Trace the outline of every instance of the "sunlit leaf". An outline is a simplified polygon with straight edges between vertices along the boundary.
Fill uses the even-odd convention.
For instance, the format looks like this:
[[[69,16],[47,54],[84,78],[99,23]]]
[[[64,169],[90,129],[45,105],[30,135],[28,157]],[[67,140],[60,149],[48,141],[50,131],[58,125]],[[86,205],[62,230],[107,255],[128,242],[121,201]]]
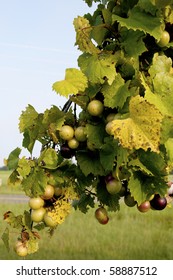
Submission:
[[[92,29],[92,28],[89,23],[89,22],[86,18],[79,16],[78,17],[74,19],[73,23],[75,28],[76,34],[76,45],[78,45],[79,49],[84,52],[89,53],[99,53],[100,51],[96,47],[91,40],[91,36],[90,36]]]
[[[87,78],[86,77],[80,70],[73,68],[68,68],[70,69],[66,69],[65,79],[64,80],[55,82],[52,87],[56,92],[63,96],[68,97],[69,94],[76,94],[81,91],[82,92],[85,90],[88,84]]]
[[[78,62],[80,67],[83,72],[87,76],[89,81],[93,84],[101,83],[102,84],[107,80],[108,80],[108,84],[112,84],[117,74],[116,72],[116,68],[115,67],[117,62],[120,58],[121,54],[120,52],[116,52],[116,54],[108,53],[104,53],[96,55],[92,55],[84,53],[84,54],[79,57]]]

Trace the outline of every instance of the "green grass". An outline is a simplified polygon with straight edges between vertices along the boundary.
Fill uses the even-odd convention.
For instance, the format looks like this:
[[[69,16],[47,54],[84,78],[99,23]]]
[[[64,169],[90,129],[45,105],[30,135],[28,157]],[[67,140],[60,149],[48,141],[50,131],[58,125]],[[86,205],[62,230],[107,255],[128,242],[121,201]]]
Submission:
[[[83,214],[78,211],[74,211],[56,231],[54,235],[50,238],[45,230],[41,237],[40,242],[40,248],[39,252],[28,256],[27,259],[42,260],[65,260],[69,259],[78,260],[106,260],[110,259],[121,260],[173,260],[173,221],[172,223],[173,209],[167,208],[160,212],[151,210],[146,213],[141,213],[137,211],[136,207],[130,208],[123,204],[120,211],[116,213],[110,213],[110,222],[106,225],[100,225],[94,217],[94,209],[90,209],[87,215]],[[19,205],[13,204],[9,205],[5,204],[0,204],[0,217],[6,211],[11,210],[18,214],[28,207],[24,204]],[[8,254],[1,239],[0,242],[0,259],[5,260],[19,259],[13,251],[13,248]],[[0,236],[5,228],[6,224],[0,220]],[[11,236],[12,239],[11,244],[12,245],[17,236],[14,229],[14,231]]]

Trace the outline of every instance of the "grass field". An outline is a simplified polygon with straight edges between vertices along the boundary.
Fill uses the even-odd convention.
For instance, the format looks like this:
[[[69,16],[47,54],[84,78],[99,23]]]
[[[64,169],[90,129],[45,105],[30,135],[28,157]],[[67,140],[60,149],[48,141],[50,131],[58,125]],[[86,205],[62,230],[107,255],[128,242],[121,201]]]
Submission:
[[[136,207],[130,208],[122,204],[121,207],[121,211],[114,213],[110,213],[110,222],[106,225],[100,225],[94,217],[94,209],[90,209],[87,215],[83,214],[78,211],[73,211],[71,215],[66,219],[65,223],[58,227],[54,235],[50,238],[45,230],[40,240],[40,248],[39,252],[28,256],[27,259],[42,260],[106,260],[110,259],[119,260],[173,260],[173,208],[167,208],[160,212],[151,210],[146,213],[141,213],[137,211]],[[13,211],[16,215],[22,213],[24,209],[28,209],[27,204],[10,204],[0,203],[0,236],[1,236],[7,224],[3,220],[3,213],[9,210]],[[13,248],[8,253],[1,239],[0,241],[0,260],[8,260],[19,259],[13,251]],[[17,237],[15,230],[11,235],[11,246]]]
[[[173,209],[167,208],[161,212],[152,210],[147,213],[141,213],[134,208],[129,208],[122,204],[122,208],[120,212],[110,214],[110,222],[106,225],[101,225],[94,219],[94,209],[90,209],[87,215],[74,211],[67,219],[56,231],[53,237],[50,238],[45,230],[40,241],[40,248],[39,252],[29,256],[27,259],[51,260],[56,259],[66,260],[67,259],[79,260],[83,259],[90,260],[103,260],[107,259],[126,260],[144,259],[147,260],[168,260],[173,259]],[[15,204],[8,205],[2,204],[0,206],[0,216],[10,208],[16,214],[22,213],[22,210],[28,207],[24,204],[17,205]],[[1,239],[0,242],[0,260],[18,259],[12,249],[8,254]],[[0,222],[0,234],[1,236],[6,225],[1,219]],[[10,237],[15,240],[17,236],[14,231]],[[11,241],[11,245],[15,242]]]

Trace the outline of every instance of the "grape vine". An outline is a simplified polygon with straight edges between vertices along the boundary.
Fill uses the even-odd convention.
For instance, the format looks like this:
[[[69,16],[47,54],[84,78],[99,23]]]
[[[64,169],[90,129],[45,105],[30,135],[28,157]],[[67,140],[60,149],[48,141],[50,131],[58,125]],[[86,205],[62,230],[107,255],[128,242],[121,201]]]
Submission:
[[[16,216],[10,211],[4,213],[4,219],[8,224],[2,236],[5,245],[9,249],[9,241],[10,227],[18,229],[19,234],[15,247],[16,253],[21,256],[34,253],[38,250],[41,230],[47,228],[51,235],[70,213],[72,208],[78,209],[85,214],[92,207],[99,224],[107,224],[109,220],[108,212],[121,210],[122,197],[127,207],[136,207],[140,212],[145,212],[151,209],[162,210],[172,203],[172,193],[168,179],[169,174],[173,167],[172,145],[173,141],[173,69],[172,65],[173,53],[173,1],[147,0],[84,0],[90,7],[94,1],[98,6],[94,13],[76,17],[73,22],[76,33],[76,45],[81,52],[78,61],[78,69],[72,68],[66,69],[64,80],[58,81],[53,84],[52,89],[58,94],[67,98],[67,102],[62,109],[55,105],[39,114],[30,103],[21,114],[19,121],[19,129],[23,136],[22,144],[31,154],[30,158],[20,157],[21,149],[17,148],[11,152],[6,162],[8,167],[12,172],[8,180],[11,185],[20,184],[21,188],[29,198],[29,209],[21,215]],[[39,157],[34,157],[33,150],[36,142],[40,142],[41,148]]]

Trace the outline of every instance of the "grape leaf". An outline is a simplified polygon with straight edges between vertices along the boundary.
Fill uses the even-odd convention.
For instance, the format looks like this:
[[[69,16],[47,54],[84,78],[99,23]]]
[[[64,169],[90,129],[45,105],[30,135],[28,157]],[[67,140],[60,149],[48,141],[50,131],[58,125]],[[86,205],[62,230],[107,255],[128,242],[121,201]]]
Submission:
[[[128,187],[130,190],[131,194],[134,198],[135,200],[138,204],[139,205],[143,202],[147,200],[148,194],[152,193],[151,194],[151,196],[153,192],[152,188],[149,187],[151,186],[145,183],[147,182],[143,183],[141,181],[141,177],[139,177],[131,175],[128,183]]]
[[[143,40],[144,36],[144,34],[142,31],[136,30],[137,31],[131,30],[126,29],[121,32],[121,37],[122,43],[121,43],[125,51],[129,57],[135,57],[139,58],[137,57],[141,55],[141,54],[147,50],[145,44]]]
[[[80,151],[76,154],[76,158],[81,170],[85,176],[88,176],[89,174],[100,175],[105,175],[105,172],[102,165],[101,166],[99,154],[97,152],[93,152],[89,153],[84,151]]]
[[[30,231],[32,229],[32,225],[31,214],[30,212],[25,210],[24,212],[23,219],[23,223],[27,229],[28,228]]]
[[[131,98],[129,106],[130,113],[128,118],[119,120],[112,120],[112,134],[116,138],[118,138],[122,146],[129,149],[138,149],[142,148],[146,151],[149,149],[157,153],[159,152],[160,134],[161,127],[162,115],[156,107],[148,102],[144,98],[139,96],[136,96]]]
[[[94,42],[95,40],[100,47],[104,41],[105,40],[107,36],[109,31],[105,28],[105,23],[107,22],[108,25],[111,24],[111,16],[110,12],[106,9],[103,9],[102,11],[102,15],[100,14],[96,17],[94,22],[92,22],[93,28],[91,32],[91,35],[94,40]]]
[[[73,68],[68,68],[70,69],[66,69],[65,79],[61,81],[58,81],[53,84],[52,89],[58,93],[63,96],[68,97],[69,94],[76,94],[80,92],[80,91],[83,92],[86,88],[88,84],[87,78],[86,77],[80,70]]]
[[[169,159],[169,161],[173,163],[173,148],[172,150],[173,144],[173,138],[169,138],[165,144],[166,150],[167,150],[167,154]]]
[[[116,71],[116,67],[115,69],[116,64],[120,58],[121,53],[117,52],[114,54],[107,52],[109,53],[104,53],[96,55],[87,54],[85,53],[80,56],[78,60],[78,63],[82,71],[87,77],[91,84],[96,84],[98,83],[103,84],[107,78],[107,81],[110,86],[113,82],[117,74]]]
[[[53,106],[49,109],[45,110],[42,123],[43,123],[44,126],[49,129],[49,127],[53,124],[55,125],[56,131],[59,127],[59,130],[64,123],[65,119],[65,113],[56,106]]]
[[[165,143],[169,138],[173,138],[173,117],[166,117],[168,116],[164,117],[164,118],[162,122],[161,138],[160,142],[161,144],[165,144]]]
[[[104,143],[101,147],[100,154],[100,161],[102,165],[106,172],[111,171],[115,162],[115,158],[117,154],[118,150],[118,142],[115,140],[109,137],[106,137]]]
[[[137,6],[141,8],[143,11],[144,9],[146,13],[149,13],[154,16],[156,15],[157,8],[154,2],[156,0],[152,1],[154,0],[146,0],[148,1],[144,0],[139,0],[137,4]]]
[[[23,144],[22,142],[23,147],[27,148],[30,153],[32,153],[34,145],[36,141],[37,140],[41,142],[42,144],[42,140],[44,143],[43,137],[46,133],[45,128],[42,124],[43,114],[38,114],[36,113],[32,115],[32,113],[35,109],[30,110],[30,106],[29,108],[27,108],[25,112],[24,111],[20,117],[20,124],[19,122],[20,131],[23,132]],[[27,121],[26,122],[24,121],[28,119],[32,120],[31,121]],[[31,117],[30,115],[30,111],[32,111],[31,113]]]
[[[73,204],[73,206],[76,210],[77,208],[82,212],[86,214],[91,206],[91,208],[93,208],[95,204],[94,201],[95,197],[94,197],[89,194],[83,193],[80,197],[80,199],[78,200],[74,200],[72,206]]]
[[[156,106],[160,111],[163,115],[173,116],[173,109],[172,111],[173,105],[172,93],[173,89],[173,77],[170,73],[171,65],[172,65],[172,61],[171,59],[166,57],[167,56],[160,56],[157,54],[155,54],[153,59],[153,63],[149,70],[150,76],[149,81],[146,80],[144,76],[141,75],[141,82],[145,89],[145,97],[148,101]]]
[[[149,176],[145,176],[140,173],[142,172],[136,172],[131,175],[128,185],[129,190],[130,189],[131,194],[137,202],[139,206],[142,202],[143,202],[149,199],[153,193],[158,193],[162,196],[166,196],[165,195],[167,192],[167,187],[168,187],[166,183],[163,179],[158,176],[159,177]]]
[[[151,80],[158,74],[162,73],[166,74],[170,73],[170,71],[172,67],[172,60],[171,58],[164,55],[160,55],[157,53],[155,53],[153,57],[152,63],[148,71],[150,75],[151,79]]]
[[[131,160],[130,160],[128,164],[128,166],[132,167],[133,170],[137,171],[139,170],[145,174],[153,176],[154,174],[143,164],[142,163],[139,159],[140,158],[136,158]]]
[[[22,113],[19,119],[19,128],[20,132],[24,132],[27,129],[33,126],[34,126],[35,120],[37,119],[38,115],[37,111],[35,110],[33,106],[29,104],[26,108],[26,110],[24,111],[22,111]]]
[[[7,211],[9,212],[4,213],[4,220],[12,227],[17,229],[21,229],[23,227],[23,223],[22,220],[23,216],[21,215],[15,216],[14,213],[10,212],[12,211]]]
[[[38,164],[43,167],[49,169],[56,169],[58,164],[58,156],[56,151],[52,148],[48,148],[43,151],[42,152],[38,160]]]
[[[127,99],[131,94],[128,88],[129,84],[129,82],[124,83],[126,82],[124,80],[119,73],[117,75],[111,86],[107,84],[105,84],[101,90],[104,96],[104,105],[111,108],[122,108]]]
[[[35,197],[43,194],[45,188],[47,184],[48,178],[45,172],[42,167],[35,167],[26,178],[23,179],[22,183],[22,187],[25,192],[27,196],[32,197],[34,196]]]
[[[18,165],[17,169],[16,169],[20,176],[25,177],[28,175],[29,175],[30,172],[32,167],[34,167],[34,162],[31,160],[29,160],[24,157],[23,156],[20,160],[19,158]]]
[[[20,187],[21,181],[21,179],[16,169],[14,169],[14,170],[10,175],[8,178],[7,183],[7,185],[14,188],[15,187]]]
[[[7,166],[9,169],[13,169],[17,168],[19,159],[19,156],[21,152],[21,149],[19,148],[17,148],[13,150],[9,155],[7,161]]]
[[[83,52],[90,53],[90,54],[99,53],[100,51],[93,43],[91,40],[91,35],[92,27],[91,27],[89,22],[86,18],[79,16],[78,17],[74,19],[73,23],[75,28],[76,34],[76,41],[75,45],[78,45],[79,49]]]
[[[118,143],[117,158],[117,168],[118,168],[124,165],[127,165],[129,153],[129,150],[124,148],[123,147],[118,144],[120,143]]]
[[[93,124],[86,124],[86,129],[85,131],[87,136],[87,140],[92,144],[94,148],[99,149],[102,144],[103,144],[103,140],[105,131],[105,125],[103,124],[91,125]]]
[[[144,12],[145,11],[136,6],[131,10],[129,12],[129,16],[126,18],[124,18],[114,14],[112,16],[113,22],[118,21],[121,25],[122,26],[126,27],[135,31],[138,30],[143,31],[145,34],[148,33],[154,37],[155,39],[159,40],[161,36],[161,23],[159,18],[157,17],[155,17],[148,13]]]
[[[149,151],[145,152],[143,150],[139,150],[138,152],[138,156],[140,161],[147,169],[151,171],[154,176],[159,177],[167,175],[166,168],[166,163],[164,157],[161,153],[157,154],[153,152]]]

